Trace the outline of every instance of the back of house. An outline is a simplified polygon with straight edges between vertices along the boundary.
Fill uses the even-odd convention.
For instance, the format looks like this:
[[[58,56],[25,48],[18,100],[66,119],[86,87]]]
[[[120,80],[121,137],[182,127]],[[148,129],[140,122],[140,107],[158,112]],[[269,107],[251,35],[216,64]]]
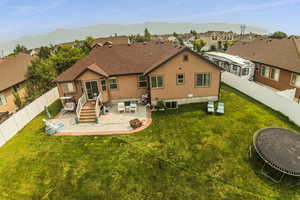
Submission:
[[[139,43],[101,46],[97,46],[91,51],[89,55],[79,61],[74,65],[58,76],[56,80],[58,87],[60,96],[73,96],[77,100],[84,95],[88,101],[93,101],[101,93],[103,103],[115,103],[127,101],[140,101],[141,97],[145,95],[149,97],[149,103],[155,105],[159,101],[164,101],[168,105],[176,106],[183,103],[200,102],[211,100],[218,100],[219,96],[220,80],[220,69],[215,65],[189,49],[167,42],[151,42],[147,43]],[[166,102],[172,102],[171,104]]]

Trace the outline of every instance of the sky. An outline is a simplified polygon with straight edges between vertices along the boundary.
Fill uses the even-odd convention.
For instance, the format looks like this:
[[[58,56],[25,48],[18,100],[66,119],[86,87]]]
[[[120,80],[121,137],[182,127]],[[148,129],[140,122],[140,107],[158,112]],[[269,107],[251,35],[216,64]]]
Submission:
[[[272,32],[279,30],[292,34],[296,34],[300,35],[300,0],[211,0],[207,1],[199,0],[116,0],[109,1],[97,0],[0,0],[0,22],[1,26],[0,31],[0,41],[9,40],[26,35],[42,34],[59,29],[77,28],[85,26],[100,24],[130,24],[148,22],[187,22],[200,23],[219,22],[234,23],[252,25],[264,28]]]

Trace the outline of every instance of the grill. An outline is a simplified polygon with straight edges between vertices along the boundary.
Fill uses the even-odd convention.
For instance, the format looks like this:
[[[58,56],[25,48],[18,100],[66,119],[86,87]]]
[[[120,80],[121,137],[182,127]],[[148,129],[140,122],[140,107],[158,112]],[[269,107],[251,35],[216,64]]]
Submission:
[[[288,175],[300,177],[300,134],[287,129],[276,127],[270,127],[268,128],[262,129],[256,132],[253,138],[253,144],[256,151],[261,158],[269,165],[273,168],[283,173]]]

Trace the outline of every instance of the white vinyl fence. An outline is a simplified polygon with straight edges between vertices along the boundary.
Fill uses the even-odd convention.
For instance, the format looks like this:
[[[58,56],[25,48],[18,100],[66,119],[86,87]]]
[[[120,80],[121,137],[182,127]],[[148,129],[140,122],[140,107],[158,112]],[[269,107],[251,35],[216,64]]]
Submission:
[[[35,100],[13,115],[1,124],[0,125],[0,147],[3,145],[10,139],[20,130],[34,118],[44,110],[44,106],[48,106],[53,103],[53,102],[59,98],[58,90],[56,86],[55,88],[54,88]]]
[[[290,100],[290,99],[279,94],[277,92],[251,81],[245,80],[235,75],[228,72],[223,72],[222,75],[222,82],[234,88],[262,103],[277,111],[278,111],[289,117],[289,119],[295,123],[300,126],[300,104],[299,104],[294,101]]]

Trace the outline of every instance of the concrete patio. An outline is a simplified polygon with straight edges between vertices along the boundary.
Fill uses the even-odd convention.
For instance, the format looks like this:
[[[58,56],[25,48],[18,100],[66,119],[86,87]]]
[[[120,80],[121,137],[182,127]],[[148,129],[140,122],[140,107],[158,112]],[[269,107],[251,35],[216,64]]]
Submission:
[[[138,106],[137,112],[133,113],[119,113],[117,110],[117,105],[113,104],[108,106],[109,112],[104,115],[101,115],[99,119],[99,123],[76,123],[75,119],[76,117],[75,113],[65,113],[61,112],[53,119],[49,121],[59,123],[64,123],[64,130],[56,135],[90,135],[88,134],[94,135],[103,133],[104,134],[116,134],[119,132],[129,132],[133,130],[129,125],[129,121],[137,118],[143,122],[143,126],[148,123],[149,119],[151,119],[150,114],[147,110],[145,106]]]

